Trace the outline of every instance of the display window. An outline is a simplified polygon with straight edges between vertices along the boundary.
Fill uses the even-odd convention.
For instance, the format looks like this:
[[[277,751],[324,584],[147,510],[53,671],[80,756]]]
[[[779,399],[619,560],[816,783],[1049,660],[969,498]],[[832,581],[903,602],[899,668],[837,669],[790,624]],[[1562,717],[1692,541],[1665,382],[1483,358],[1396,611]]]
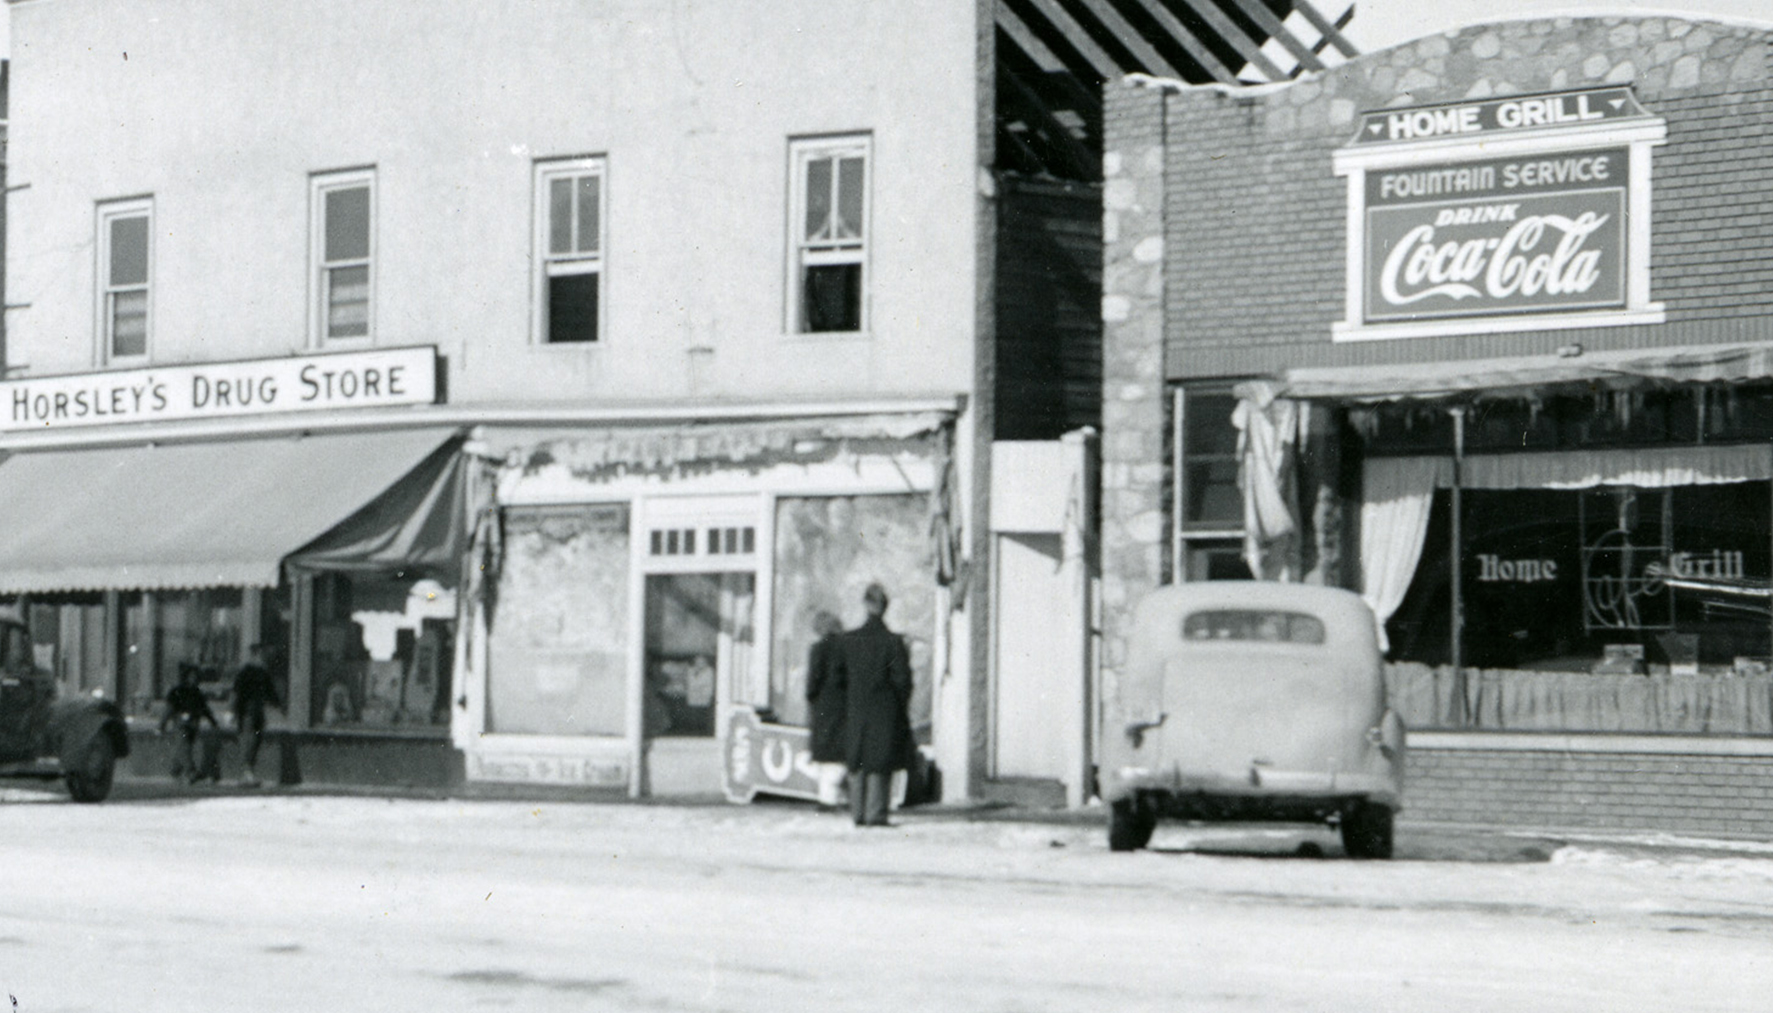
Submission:
[[[328,573],[315,574],[313,600],[312,694],[307,702],[310,723],[319,728],[443,728],[448,724],[456,608],[454,591],[433,579],[381,573]]]
[[[1664,488],[1607,487],[1578,490],[1467,490],[1462,493],[1460,583],[1463,601],[1463,660],[1468,667],[1614,674],[1763,672],[1773,657],[1773,618],[1768,608],[1770,507],[1767,481]],[[1403,603],[1386,627],[1397,659],[1441,666],[1451,660],[1452,495],[1444,490],[1436,494],[1420,563]]]

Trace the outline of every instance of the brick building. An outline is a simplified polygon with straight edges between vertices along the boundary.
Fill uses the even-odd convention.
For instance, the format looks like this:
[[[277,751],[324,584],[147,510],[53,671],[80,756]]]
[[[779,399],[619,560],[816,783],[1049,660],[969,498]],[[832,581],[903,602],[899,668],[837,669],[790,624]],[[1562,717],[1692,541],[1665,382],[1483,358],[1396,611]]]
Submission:
[[[1105,156],[1103,542],[1107,693],[1113,693],[1130,601],[1159,582],[1261,576],[1356,588],[1385,622],[1393,703],[1413,729],[1408,813],[1425,818],[1749,833],[1773,831],[1773,614],[1769,613],[1773,397],[1773,187],[1771,27],[1655,16],[1508,20],[1429,37],[1281,85],[1226,89],[1136,77],[1108,87]]]

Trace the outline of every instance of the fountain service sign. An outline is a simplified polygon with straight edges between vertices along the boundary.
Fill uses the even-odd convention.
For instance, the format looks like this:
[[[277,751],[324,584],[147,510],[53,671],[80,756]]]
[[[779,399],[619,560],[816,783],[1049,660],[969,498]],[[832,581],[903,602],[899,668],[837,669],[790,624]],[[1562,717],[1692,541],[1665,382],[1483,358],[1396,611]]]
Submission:
[[[1332,330],[1336,340],[1362,340],[1662,321],[1662,308],[1649,302],[1650,149],[1664,140],[1666,124],[1641,109],[1629,89],[1613,88],[1364,113],[1355,137],[1334,155],[1335,171],[1349,179],[1348,316]]]

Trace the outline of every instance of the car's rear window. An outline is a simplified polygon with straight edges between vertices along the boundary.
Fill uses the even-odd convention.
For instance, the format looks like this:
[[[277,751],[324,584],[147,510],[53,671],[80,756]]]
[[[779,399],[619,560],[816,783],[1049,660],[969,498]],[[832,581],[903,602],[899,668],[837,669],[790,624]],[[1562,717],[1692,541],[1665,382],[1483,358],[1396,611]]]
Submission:
[[[1183,622],[1182,635],[1187,641],[1237,641],[1306,644],[1324,644],[1325,628],[1321,620],[1309,615],[1291,612],[1264,610],[1228,610],[1199,611],[1189,614]]]

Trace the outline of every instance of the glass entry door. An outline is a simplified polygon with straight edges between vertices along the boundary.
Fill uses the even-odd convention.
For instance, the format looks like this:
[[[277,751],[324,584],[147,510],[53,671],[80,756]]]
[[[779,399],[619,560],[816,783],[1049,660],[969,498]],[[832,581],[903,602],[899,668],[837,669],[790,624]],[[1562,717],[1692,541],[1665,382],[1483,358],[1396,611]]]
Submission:
[[[645,579],[645,639],[643,725],[647,738],[715,738],[720,704],[733,696],[733,688],[749,685],[753,663],[755,574],[746,572],[649,574]]]

